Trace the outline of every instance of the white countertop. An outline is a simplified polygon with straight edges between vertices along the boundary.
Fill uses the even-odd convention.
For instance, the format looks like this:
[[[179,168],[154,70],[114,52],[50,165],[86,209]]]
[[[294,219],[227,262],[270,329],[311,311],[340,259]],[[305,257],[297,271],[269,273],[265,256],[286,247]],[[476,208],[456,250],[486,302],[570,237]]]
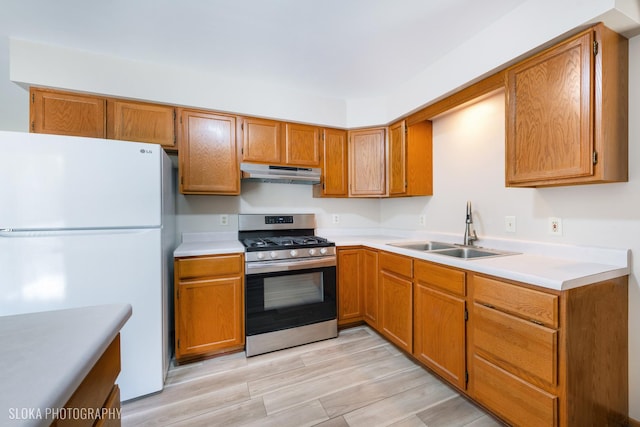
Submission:
[[[114,304],[0,317],[0,338],[3,344],[0,348],[0,363],[3,367],[0,385],[0,426],[50,426],[52,409],[63,407],[132,314],[131,306],[127,304]]]
[[[174,251],[174,257],[183,257],[209,255],[213,255],[229,253],[244,253],[244,247],[238,239],[237,233],[222,232],[218,233],[214,232],[208,233],[182,233],[182,242]]]
[[[458,236],[434,233],[417,234],[395,230],[364,230],[356,233],[343,230],[324,229],[317,230],[317,234],[335,242],[337,246],[365,246],[438,263],[445,265],[556,290],[566,290],[630,274],[629,265],[630,251],[626,249],[601,248],[494,239],[482,239],[477,246],[518,253],[499,257],[468,259],[463,259],[391,246],[387,243],[427,240],[455,243]],[[237,239],[237,233],[183,233],[183,242],[174,253],[175,257],[245,252],[244,247]]]
[[[428,240],[457,243],[450,235],[436,234],[421,236],[401,236],[390,234],[332,234],[325,231],[322,235],[334,241],[338,247],[360,245],[434,262],[449,266],[539,286],[555,290],[566,290],[629,274],[629,263],[630,251],[626,249],[619,249],[584,247],[533,242],[488,240],[477,246],[517,253],[498,257],[463,259],[442,255],[391,246],[387,243]]]

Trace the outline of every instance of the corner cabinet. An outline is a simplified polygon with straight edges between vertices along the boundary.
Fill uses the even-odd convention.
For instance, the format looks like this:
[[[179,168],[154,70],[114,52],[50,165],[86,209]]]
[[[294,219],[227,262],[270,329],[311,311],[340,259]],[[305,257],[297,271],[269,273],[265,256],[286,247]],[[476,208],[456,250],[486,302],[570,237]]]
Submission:
[[[628,181],[628,39],[599,24],[507,69],[506,75],[506,186],[532,187]]]
[[[321,183],[314,185],[313,193],[315,197],[348,197],[348,154],[347,131],[335,129],[322,129],[321,167],[322,171]]]
[[[237,122],[236,117],[209,113],[204,111],[178,109],[180,130],[179,135],[179,184],[180,192],[184,194],[207,194],[236,195],[240,194],[240,175],[237,144]]]
[[[244,254],[229,254],[227,255],[175,258],[175,335],[176,361],[181,362],[214,354],[244,349]]]
[[[432,180],[432,126],[430,121],[421,121],[408,127],[404,120],[389,126],[389,153],[388,157],[389,177],[389,196],[421,196],[432,195],[433,191]]]

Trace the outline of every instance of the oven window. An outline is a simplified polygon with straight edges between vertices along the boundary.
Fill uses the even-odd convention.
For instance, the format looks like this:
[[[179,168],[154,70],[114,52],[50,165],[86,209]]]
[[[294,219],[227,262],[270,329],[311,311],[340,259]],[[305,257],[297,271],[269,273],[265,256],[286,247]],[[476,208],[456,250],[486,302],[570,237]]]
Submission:
[[[312,272],[314,273],[297,274],[264,278],[264,308],[265,310],[282,308],[320,302],[324,302],[323,279],[323,272]]]

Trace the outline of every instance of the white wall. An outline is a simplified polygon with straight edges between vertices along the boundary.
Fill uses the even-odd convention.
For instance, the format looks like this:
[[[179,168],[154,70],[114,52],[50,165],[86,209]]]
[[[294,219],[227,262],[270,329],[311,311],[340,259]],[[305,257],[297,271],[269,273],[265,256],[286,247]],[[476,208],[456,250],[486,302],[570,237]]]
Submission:
[[[237,213],[316,213],[317,227],[326,228],[378,228],[380,220],[380,202],[376,199],[324,199],[312,198],[312,186],[304,185],[248,182],[243,182],[241,196],[215,196],[177,195],[177,227],[179,232],[226,231],[237,232]],[[220,215],[229,215],[229,226],[220,226]],[[333,214],[338,214],[339,224],[333,224]]]

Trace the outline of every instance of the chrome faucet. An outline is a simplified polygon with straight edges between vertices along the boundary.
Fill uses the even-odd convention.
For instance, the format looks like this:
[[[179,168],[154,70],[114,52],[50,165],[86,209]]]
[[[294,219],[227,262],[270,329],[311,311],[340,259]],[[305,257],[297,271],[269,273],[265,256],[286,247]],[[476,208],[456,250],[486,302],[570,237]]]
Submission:
[[[474,241],[478,240],[478,238],[475,230],[473,227],[473,223],[471,207],[471,202],[468,200],[466,210],[466,223],[464,235],[463,240],[463,245],[468,246],[472,246]]]

